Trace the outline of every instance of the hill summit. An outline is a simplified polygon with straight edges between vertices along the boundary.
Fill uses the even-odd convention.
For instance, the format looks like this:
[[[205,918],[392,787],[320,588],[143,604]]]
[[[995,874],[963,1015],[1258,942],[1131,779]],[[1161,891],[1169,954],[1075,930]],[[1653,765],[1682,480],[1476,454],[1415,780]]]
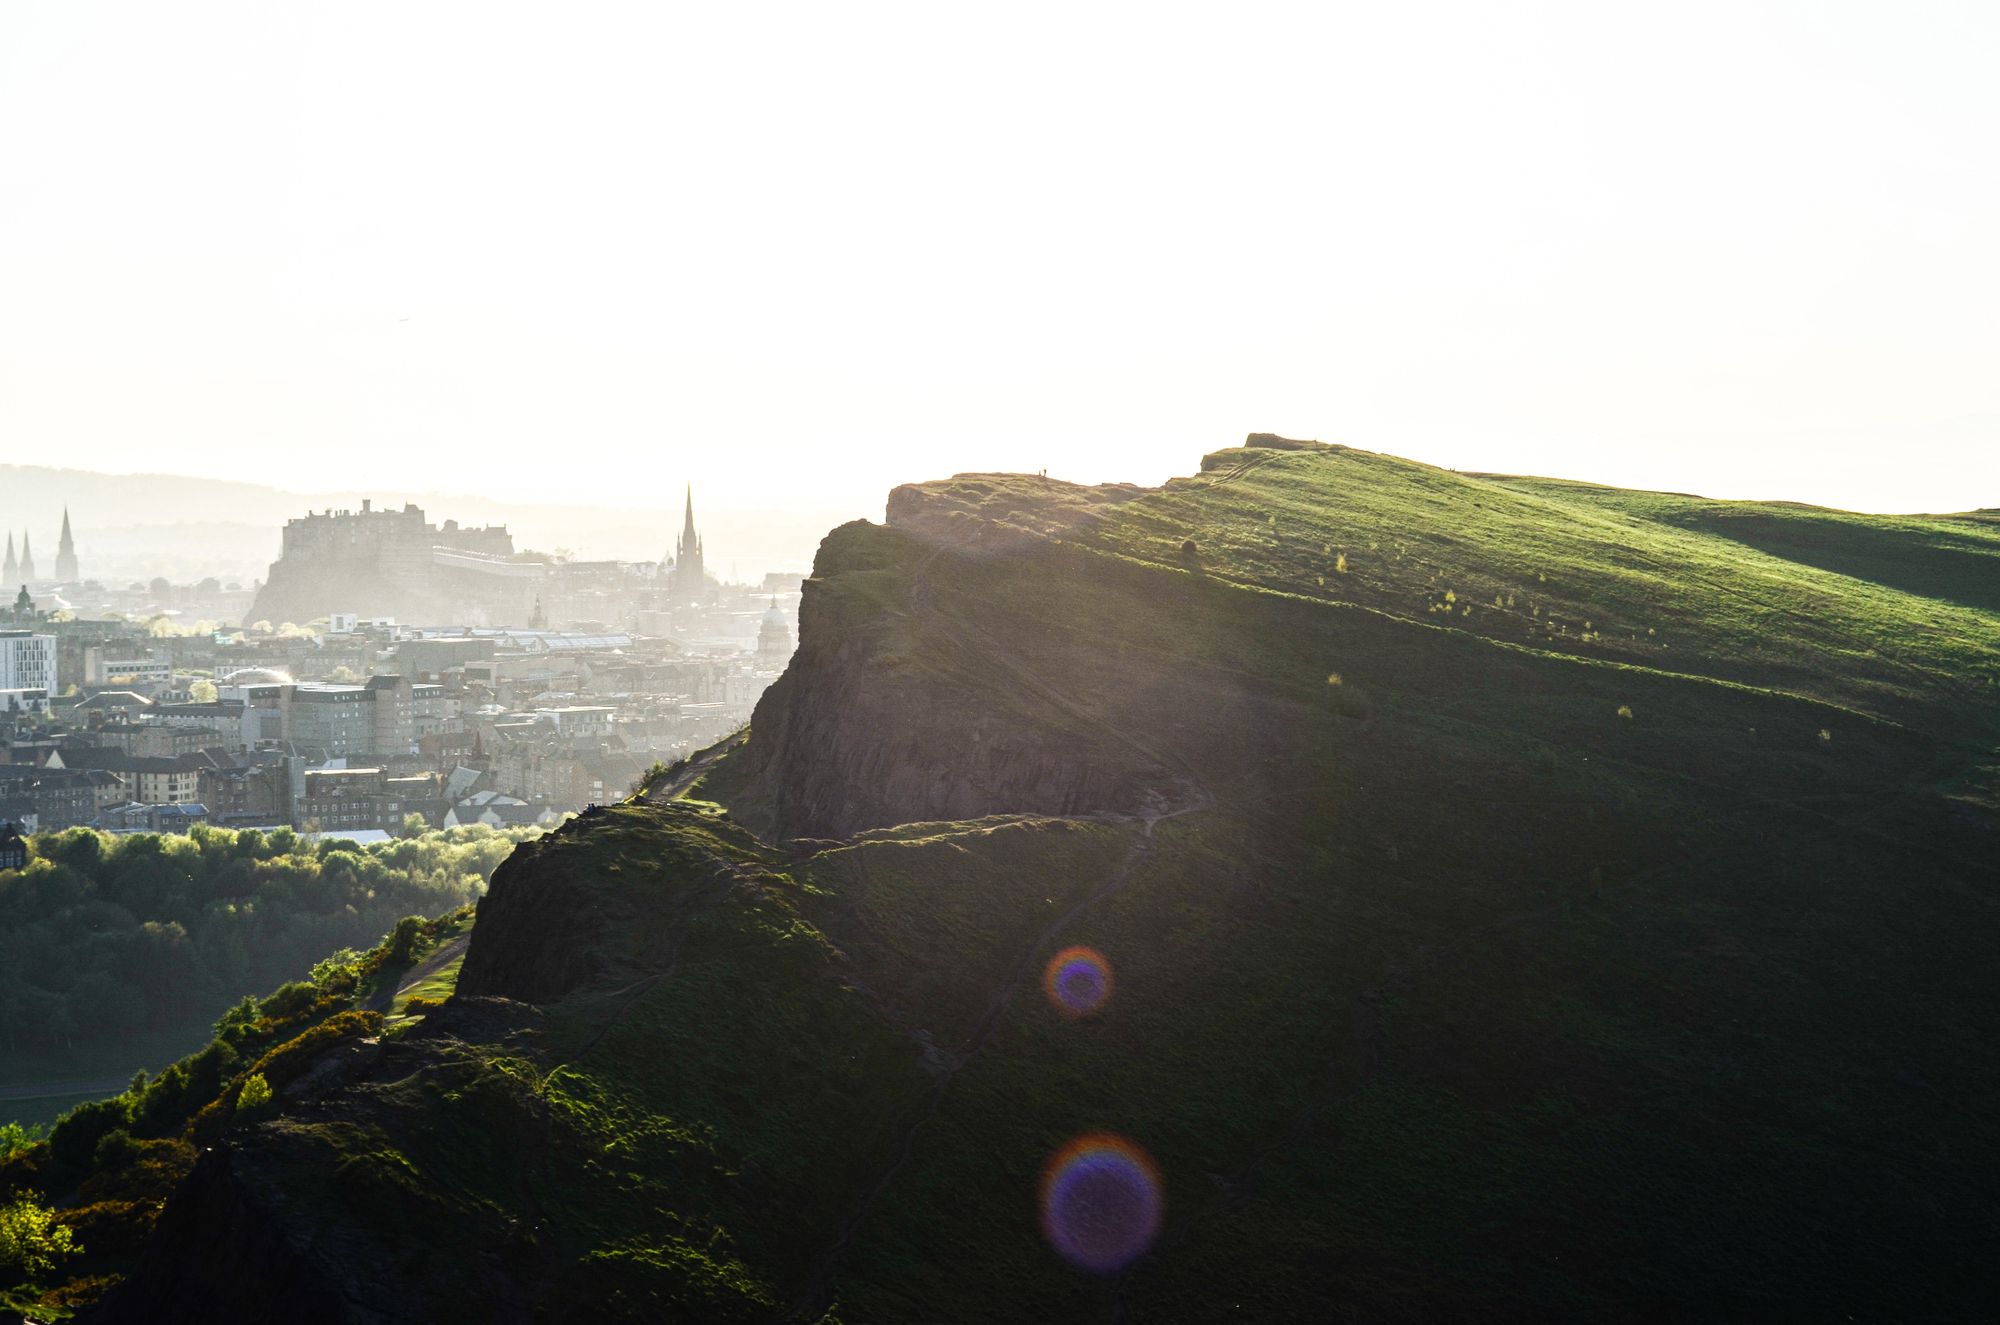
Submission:
[[[827,535],[803,597],[799,651],[747,731],[635,797],[516,850],[483,900],[454,998],[396,1032],[335,1037],[275,1116],[228,1129],[177,1192],[97,1321],[914,1321],[1952,1316],[1983,1300],[2000,1142],[1996,1137],[1995,827],[2000,827],[2000,532],[1977,518],[1880,518],[1451,472],[1352,449],[1257,436],[1157,489],[981,474],[896,489],[884,524],[848,523]]]

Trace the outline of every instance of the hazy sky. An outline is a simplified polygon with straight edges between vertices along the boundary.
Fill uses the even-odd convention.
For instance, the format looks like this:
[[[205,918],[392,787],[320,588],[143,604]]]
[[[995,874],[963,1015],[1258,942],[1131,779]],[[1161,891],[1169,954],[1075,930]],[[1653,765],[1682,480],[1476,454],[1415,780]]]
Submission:
[[[878,510],[891,483],[984,467],[1156,482],[1253,429],[1335,440],[1451,465],[1887,510],[2000,505],[2000,4],[1936,2],[1184,5],[870,4],[127,3],[0,4],[0,460],[238,476],[307,489],[385,485],[636,505],[673,503],[689,478],[721,505]]]

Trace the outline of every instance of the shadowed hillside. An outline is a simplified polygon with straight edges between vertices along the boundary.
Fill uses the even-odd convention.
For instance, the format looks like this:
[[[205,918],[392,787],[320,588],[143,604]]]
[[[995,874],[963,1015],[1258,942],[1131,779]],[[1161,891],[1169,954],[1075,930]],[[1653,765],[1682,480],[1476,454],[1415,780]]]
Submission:
[[[800,649],[739,747],[684,772],[692,798],[606,808],[516,851],[483,901],[454,999],[380,1038],[356,1024],[337,1072],[218,1135],[95,1320],[900,1320],[1950,1317],[1981,1300],[1999,1164],[1993,967],[2000,624],[1954,557],[1987,556],[1977,539],[1887,557],[1908,522],[1862,520],[1848,554],[1915,568],[1869,575],[1666,515],[1673,499],[1454,474],[1367,453],[1261,439],[1155,491],[980,474],[896,491],[886,525],[846,524],[826,537],[802,607]],[[1158,1165],[1158,1228],[1116,1273],[1074,1269],[1037,1227],[1038,1178],[1069,1142],[1111,1132]],[[1050,959],[1083,947],[1113,975],[1085,1016],[1042,982]],[[223,1258],[215,1229],[247,1230]]]

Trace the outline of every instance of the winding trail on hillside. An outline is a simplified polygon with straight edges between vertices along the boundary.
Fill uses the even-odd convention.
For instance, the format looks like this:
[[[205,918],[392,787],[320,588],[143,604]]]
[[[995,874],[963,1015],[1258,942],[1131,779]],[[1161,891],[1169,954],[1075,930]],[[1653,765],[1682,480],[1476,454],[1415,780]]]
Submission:
[[[741,746],[747,729],[740,729],[713,746],[691,757],[680,770],[643,793],[641,800],[647,804],[660,804],[680,798],[704,774],[711,770],[722,757]]]
[[[393,986],[377,991],[361,1004],[363,1009],[387,1013],[393,1008],[395,1000],[426,980],[451,961],[463,955],[469,944],[470,936],[469,932],[450,939],[404,972]]]

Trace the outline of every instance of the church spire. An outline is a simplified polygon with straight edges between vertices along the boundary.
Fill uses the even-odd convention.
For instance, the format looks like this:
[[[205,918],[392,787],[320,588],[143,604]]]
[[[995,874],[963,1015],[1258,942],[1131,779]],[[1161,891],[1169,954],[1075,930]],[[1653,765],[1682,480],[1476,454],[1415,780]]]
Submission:
[[[22,538],[22,547],[18,573],[19,577],[25,581],[34,581],[37,577],[30,545],[30,535],[24,530]]]
[[[8,531],[4,563],[4,568],[0,568],[0,586],[14,583],[18,576],[19,564],[16,556],[12,532]]]
[[[65,505],[56,564],[56,579],[71,584],[81,579],[74,547],[68,510]]]
[[[702,542],[696,529],[692,501],[692,486],[690,482],[687,489],[683,530],[677,542],[674,566],[670,580],[670,589],[677,601],[699,601],[705,597],[706,578]]]

